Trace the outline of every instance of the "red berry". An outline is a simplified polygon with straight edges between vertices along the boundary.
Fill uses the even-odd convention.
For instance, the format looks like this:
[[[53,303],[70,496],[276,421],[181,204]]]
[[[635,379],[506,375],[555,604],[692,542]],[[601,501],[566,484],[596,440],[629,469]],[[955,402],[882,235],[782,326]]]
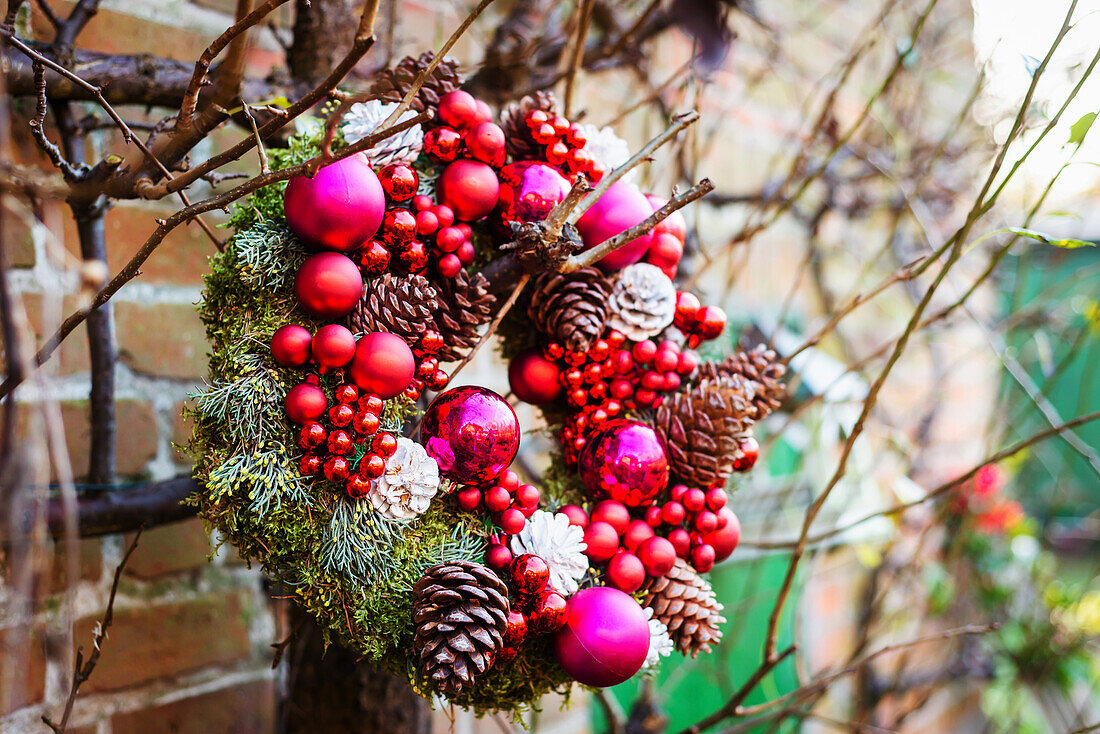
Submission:
[[[422,195],[415,195],[412,200],[412,205],[415,211],[419,212],[428,210],[433,207],[434,203],[430,196]]]
[[[468,511],[474,511],[479,507],[482,501],[482,493],[477,487],[468,487],[457,492],[456,497],[458,505],[461,509]]]
[[[679,355],[679,359],[676,370],[680,375],[687,376],[691,375],[698,367],[700,363],[698,355],[694,352],[689,350],[683,352]]]
[[[701,534],[705,534],[717,529],[718,519],[715,513],[708,510],[704,510],[695,516],[693,524],[696,530]]]
[[[359,471],[363,476],[374,479],[382,476],[385,472],[385,461],[381,456],[371,453],[364,456],[361,461],[359,467]]]
[[[642,562],[648,575],[654,577],[664,576],[673,568],[677,555],[674,545],[668,539],[654,536],[641,543],[637,550],[637,555]]]
[[[626,531],[631,519],[627,507],[621,502],[609,499],[599,502],[593,509],[590,515],[592,522],[603,522],[609,524],[619,536]]]
[[[365,497],[369,494],[372,484],[370,479],[359,474],[353,474],[347,478],[345,485],[346,492],[351,497],[355,499],[360,499]]]
[[[647,364],[657,356],[658,350],[656,344],[651,340],[647,339],[635,344],[632,349],[632,355],[634,360],[641,364]]]
[[[504,574],[510,565],[513,559],[513,555],[506,545],[500,544],[489,545],[489,547],[486,552],[485,559],[486,564],[499,574]]]
[[[679,355],[667,349],[663,349],[658,352],[654,360],[654,367],[658,372],[663,373],[673,372],[677,368],[679,361]]]
[[[433,212],[429,211],[421,211],[416,216],[417,234],[421,236],[429,236],[437,232],[439,228],[439,220]]]
[[[607,568],[607,578],[611,585],[627,593],[631,593],[639,589],[645,580],[645,569],[643,564],[637,556],[629,552],[622,552],[611,558]]]
[[[689,532],[682,528],[676,528],[668,533],[667,538],[674,546],[677,556],[681,558],[687,558],[691,545],[691,536]]]
[[[490,488],[484,494],[484,501],[487,509],[493,512],[501,512],[508,508],[512,502],[511,496],[507,490],[498,485]]]
[[[661,510],[662,518],[666,524],[673,525],[679,525],[686,518],[686,512],[684,507],[680,502],[674,501],[670,501],[665,503]]]
[[[439,272],[444,278],[455,278],[462,269],[463,265],[460,259],[452,253],[449,253],[440,258],[437,264]]]
[[[329,420],[335,427],[346,427],[351,423],[355,415],[354,409],[349,405],[342,403],[330,408],[328,414]]]
[[[378,432],[373,438],[371,442],[371,451],[385,458],[393,456],[398,446],[397,440],[395,436],[386,432]]]
[[[515,492],[515,499],[517,504],[520,508],[525,510],[529,508],[536,509],[541,499],[539,490],[531,484],[523,484]]]
[[[693,488],[687,491],[683,496],[682,503],[688,512],[696,513],[704,509],[706,498],[705,494],[701,489]]]
[[[561,166],[568,160],[569,150],[567,146],[562,141],[556,141],[548,146],[545,154],[547,162],[554,166]]]
[[[355,403],[358,398],[358,389],[354,384],[348,383],[344,383],[334,388],[334,398],[337,402],[345,404]]]
[[[658,527],[663,524],[663,520],[660,506],[653,505],[647,508],[645,514],[645,522],[649,525],[654,528]]]
[[[553,360],[562,359],[565,349],[559,344],[555,342],[551,342],[544,346],[544,355],[548,359]]]
[[[491,108],[487,103],[479,99],[475,99],[477,114],[475,119],[475,123],[492,121],[493,115]]]
[[[741,529],[739,521],[735,514],[727,507],[723,507],[718,513],[719,525],[716,530],[706,534],[702,537],[702,541],[714,548],[716,561],[720,561],[730,556],[739,543]]]
[[[549,115],[544,110],[537,109],[533,110],[526,116],[525,121],[529,128],[534,128],[550,120]]]
[[[437,369],[428,379],[426,383],[429,388],[434,391],[439,391],[446,387],[450,379],[450,375],[445,371],[441,369]]]
[[[452,226],[448,226],[439,230],[436,236],[436,245],[443,253],[453,253],[461,246],[465,239],[462,233],[457,227]]]
[[[557,139],[553,126],[548,123],[544,123],[532,129],[532,136],[537,143],[541,145],[552,145]]]
[[[441,121],[457,129],[464,129],[470,126],[477,118],[479,113],[476,99],[467,92],[460,90],[452,90],[439,99],[438,110],[438,116]]]
[[[623,379],[616,379],[611,382],[610,391],[612,396],[621,400],[628,398],[634,394],[634,386],[629,380]]]
[[[664,384],[664,378],[660,373],[653,371],[647,371],[641,377],[640,384],[643,389],[650,391],[654,391],[658,389],[662,389]]]
[[[612,557],[619,548],[619,535],[611,525],[602,521],[590,521],[584,532],[584,541],[587,547],[585,552],[592,561],[603,561]]]
[[[270,344],[272,356],[276,363],[285,367],[293,367],[305,365],[309,361],[311,354],[311,342],[312,338],[308,330],[298,325],[285,325],[276,330],[273,335]]]
[[[405,163],[392,163],[383,167],[378,174],[378,178],[385,193],[392,201],[403,202],[412,198],[416,193],[419,182],[417,171]]]
[[[354,417],[352,423],[352,427],[355,432],[362,435],[368,435],[373,434],[378,430],[380,423],[378,415],[362,410],[360,410]]]
[[[418,363],[416,371],[416,377],[423,379],[430,377],[438,368],[438,360],[434,357],[426,357]]]
[[[664,374],[663,387],[659,389],[662,389],[667,392],[674,391],[680,387],[682,383],[680,376],[675,372],[670,371]]]
[[[587,138],[578,124],[571,124],[566,134],[566,140],[571,147],[578,148],[583,148],[587,142]]]
[[[643,520],[632,520],[629,524],[625,532],[622,537],[622,546],[631,551],[635,550],[645,541],[654,536],[654,531],[652,527]]]
[[[513,493],[517,491],[521,484],[520,476],[514,471],[509,469],[504,471],[496,480],[496,484],[505,488],[509,493]]]
[[[455,254],[463,265],[464,266],[470,265],[473,261],[476,255],[476,251],[472,243],[468,239],[460,245]]]
[[[706,492],[706,505],[711,511],[718,512],[728,503],[728,496],[724,489],[718,487],[714,487]]]
[[[692,566],[700,573],[704,573],[709,571],[713,568],[716,556],[714,548],[708,544],[704,543],[693,548],[690,553],[690,561]]]
[[[682,501],[685,494],[687,493],[689,488],[683,484],[675,484],[670,489],[670,498],[675,501],[680,502]]]
[[[526,518],[521,511],[516,508],[508,508],[501,513],[501,517],[498,524],[504,532],[510,535],[515,535],[521,533],[526,526]]]
[[[359,255],[359,266],[361,271],[365,274],[369,275],[380,274],[386,271],[389,266],[391,256],[389,250],[380,242],[376,240],[369,240],[362,249]]]
[[[384,406],[382,399],[377,395],[369,394],[360,397],[358,401],[358,406],[361,411],[365,411],[376,415],[380,414]]]
[[[454,223],[455,217],[454,211],[449,206],[442,204],[438,204],[431,209],[437,218],[441,228],[449,227]]]
[[[331,456],[324,462],[323,471],[325,476],[329,481],[338,482],[344,481],[349,475],[349,463],[343,456]]]
[[[307,450],[318,447],[326,440],[327,434],[323,426],[316,422],[312,421],[303,425],[299,433],[298,444],[301,448]]]
[[[587,526],[589,519],[587,514],[584,509],[577,505],[571,504],[560,507],[558,512],[566,515],[569,519],[569,524],[583,528]]]

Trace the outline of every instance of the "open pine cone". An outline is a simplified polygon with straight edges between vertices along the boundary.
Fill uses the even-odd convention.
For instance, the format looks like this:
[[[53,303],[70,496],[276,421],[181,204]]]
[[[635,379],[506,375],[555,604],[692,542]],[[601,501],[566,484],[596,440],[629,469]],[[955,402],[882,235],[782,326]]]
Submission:
[[[602,272],[592,267],[586,267],[569,274],[550,272],[540,275],[534,284],[532,296],[528,309],[528,315],[538,330],[573,351],[585,351],[603,333],[609,313],[608,299],[612,286]]]
[[[663,622],[675,646],[682,654],[696,657],[700,651],[710,653],[712,645],[718,644],[722,635],[719,626],[727,621],[720,613],[723,609],[708,582],[696,573],[681,559],[677,559],[672,570],[664,576],[650,579],[643,588],[645,595],[643,606],[653,609],[655,618]]]
[[[425,277],[415,274],[403,277],[386,274],[365,283],[364,291],[359,303],[348,317],[348,326],[354,332],[389,332],[401,337],[411,346],[417,342],[425,331],[433,327],[433,318],[440,305],[437,291]]]
[[[552,115],[556,114],[557,100],[553,92],[547,90],[523,97],[517,102],[512,102],[504,106],[500,115],[500,125],[505,134],[506,146],[506,153],[518,161],[538,158],[542,147],[534,139],[526,123],[526,117],[533,110],[542,110]]]
[[[492,306],[496,300],[495,296],[488,292],[488,280],[479,272],[471,276],[461,270],[455,278],[439,278],[435,283],[438,299],[438,309],[435,315],[436,326],[443,338],[444,345],[437,355],[441,361],[457,361],[464,358],[480,339],[478,329],[492,319]]]
[[[461,560],[432,566],[414,586],[413,622],[415,627],[414,647],[419,655],[421,674],[438,691],[452,697],[461,693],[490,668],[496,655],[503,647],[503,637],[510,609],[507,587],[492,570],[480,564]]]
[[[431,64],[435,54],[429,51],[417,57],[404,57],[394,68],[382,70],[376,73],[369,91],[377,99],[387,102],[399,102],[411,88],[419,74]],[[420,111],[437,106],[440,98],[462,84],[462,78],[458,71],[458,64],[453,59],[443,59],[418,91],[411,105],[413,109]]]
[[[750,400],[756,411],[751,417],[755,421],[759,421],[779,407],[785,395],[786,387],[781,381],[786,372],[786,365],[779,361],[775,352],[761,344],[749,351],[740,350],[721,362],[708,361],[701,365],[699,376],[703,379],[713,379],[721,377],[739,376],[745,380],[751,393]]]

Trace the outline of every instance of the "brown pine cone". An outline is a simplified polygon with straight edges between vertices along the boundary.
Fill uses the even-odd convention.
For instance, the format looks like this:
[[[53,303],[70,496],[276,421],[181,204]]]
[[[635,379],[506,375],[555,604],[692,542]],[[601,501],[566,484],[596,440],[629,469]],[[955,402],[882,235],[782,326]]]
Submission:
[[[655,618],[664,623],[677,650],[686,656],[696,657],[700,651],[710,653],[712,645],[717,645],[722,636],[719,626],[727,621],[720,613],[723,609],[708,582],[696,573],[681,559],[677,559],[672,570],[664,576],[649,580],[643,588],[645,595],[643,606],[653,609]]]
[[[543,147],[534,140],[526,123],[526,116],[535,109],[540,109],[554,116],[557,112],[557,99],[552,91],[539,91],[532,95],[525,96],[518,101],[507,104],[500,112],[500,125],[506,136],[506,153],[516,161],[540,158]]]
[[[439,307],[438,293],[425,277],[419,275],[397,276],[388,273],[364,283],[364,290],[360,301],[348,317],[348,327],[354,332],[389,332],[401,337],[411,346],[415,345],[425,331],[434,327],[434,315]]]
[[[671,471],[687,485],[702,488],[724,485],[740,453],[740,443],[747,436],[753,422],[750,416],[757,410],[751,401],[752,392],[746,380],[737,375],[715,379],[704,379],[696,386],[669,396],[659,405],[652,424],[665,443]]]
[[[503,647],[503,637],[510,608],[507,587],[494,572],[480,564],[460,560],[434,566],[428,569],[414,587],[413,623],[415,628],[413,645],[419,656],[421,674],[434,689],[451,697],[457,696],[473,684],[475,678],[489,670],[496,655]]]
[[[416,58],[410,56],[403,59],[392,69],[385,69],[376,73],[369,92],[378,99],[387,102],[399,102],[412,86],[419,74],[431,64],[435,54],[429,51]],[[418,91],[411,105],[412,109],[422,111],[430,107],[436,107],[441,97],[451,91],[460,87],[463,81],[456,62],[450,59],[443,59]]]
[[[699,377],[703,379],[712,379],[737,375],[744,379],[750,392],[750,400],[756,412],[751,416],[754,421],[761,420],[780,406],[785,395],[786,387],[781,381],[786,372],[786,365],[779,361],[775,352],[762,344],[749,351],[740,350],[721,362],[708,361],[701,365]]]
[[[537,329],[572,351],[586,351],[592,343],[602,335],[609,313],[608,299],[612,286],[609,280],[596,268],[586,267],[569,274],[550,272],[540,275],[534,283],[533,292],[527,313]]]
[[[488,292],[488,281],[480,272],[470,276],[463,270],[454,278],[440,278],[433,282],[439,297],[439,309],[435,316],[436,328],[443,337],[444,347],[436,354],[440,361],[457,361],[464,358],[480,339],[478,329],[492,319],[492,306],[497,298]]]

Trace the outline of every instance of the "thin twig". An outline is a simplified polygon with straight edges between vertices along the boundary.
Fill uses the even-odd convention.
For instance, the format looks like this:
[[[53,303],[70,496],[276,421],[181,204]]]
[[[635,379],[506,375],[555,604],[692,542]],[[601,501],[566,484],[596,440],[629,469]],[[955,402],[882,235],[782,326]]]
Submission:
[[[516,302],[531,277],[531,273],[525,273],[518,281],[508,299],[504,302],[486,331],[471,351],[451,372],[450,376],[451,380],[473,359],[484,344],[488,342],[499,326],[505,316]]]
[[[563,104],[563,113],[566,118],[570,117],[574,93],[574,87],[578,71],[582,65],[588,31],[594,5],[594,0],[581,0],[577,8],[578,18],[577,27],[570,62],[566,72],[564,83]]]

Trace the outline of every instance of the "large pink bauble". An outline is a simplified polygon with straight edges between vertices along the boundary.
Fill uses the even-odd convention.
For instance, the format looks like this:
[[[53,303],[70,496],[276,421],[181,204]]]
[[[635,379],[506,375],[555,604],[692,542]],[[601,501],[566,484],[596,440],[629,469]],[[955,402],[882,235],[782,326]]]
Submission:
[[[449,164],[440,175],[437,181],[437,195],[441,203],[451,208],[459,221],[473,222],[490,213],[496,207],[499,197],[500,185],[495,171],[488,164],[468,159],[462,159]]]
[[[568,617],[566,623],[555,635],[555,651],[558,662],[569,675],[582,684],[597,687],[611,686],[624,682],[638,672],[645,661],[650,646],[650,633],[647,619],[640,605],[630,595],[611,587],[591,587],[578,592],[568,599]]]
[[[603,195],[578,219],[576,227],[587,250],[647,219],[654,211],[651,205],[636,187],[620,180],[611,185]],[[600,260],[597,264],[604,270],[614,271],[641,260],[650,246],[653,233],[648,233],[629,242]]]
[[[303,263],[296,274],[295,293],[301,306],[308,314],[321,319],[338,319],[349,313],[361,299],[363,287],[362,275],[353,261],[343,254],[332,252],[323,252],[311,255]]]
[[[509,404],[499,395],[485,388],[474,386],[464,386],[448,390],[437,396],[425,413],[421,424],[420,439],[428,454],[436,460],[442,475],[460,484],[480,484],[494,479],[507,469],[518,451],[520,434],[518,418]]]
[[[498,208],[503,219],[507,221],[535,222],[543,220],[555,205],[561,202],[570,191],[570,184],[557,170],[547,164],[526,161],[510,164],[501,169],[499,176],[501,183]]]
[[[598,497],[607,497],[633,507],[641,506],[651,501],[666,487],[669,477],[667,456],[659,438],[651,427],[639,421],[621,419],[610,422],[598,433],[588,440],[579,458],[579,470],[581,478],[587,489]]]
[[[361,391],[374,394],[384,399],[395,397],[404,391],[412,381],[416,366],[414,356],[405,341],[396,335],[384,332],[372,332],[361,337],[356,344],[355,354],[348,368],[348,374],[351,380]]]
[[[284,194],[284,211],[289,228],[308,244],[316,248],[345,252],[358,248],[378,231],[385,209],[385,193],[364,152],[358,153],[322,167],[313,178],[302,176],[291,179]]]

